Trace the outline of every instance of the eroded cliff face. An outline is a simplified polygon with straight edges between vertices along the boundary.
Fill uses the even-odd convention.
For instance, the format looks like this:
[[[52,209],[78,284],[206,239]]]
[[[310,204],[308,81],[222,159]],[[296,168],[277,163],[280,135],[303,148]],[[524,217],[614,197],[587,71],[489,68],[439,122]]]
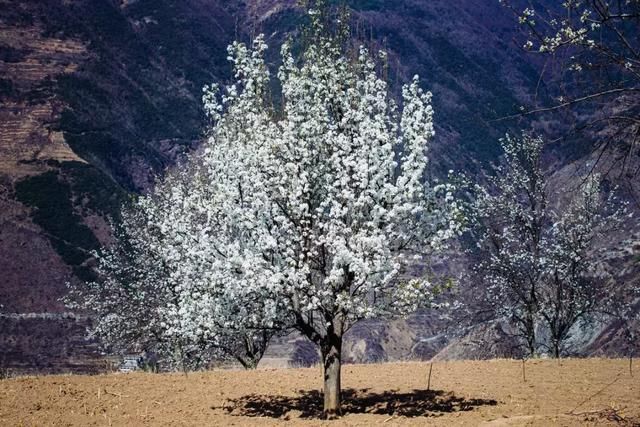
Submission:
[[[91,278],[91,251],[110,240],[106,217],[118,215],[119,206],[131,194],[151,187],[154,178],[180,156],[198,145],[206,123],[199,99],[204,84],[229,81],[226,47],[233,39],[247,40],[263,31],[272,49],[273,63],[277,64],[278,46],[301,19],[296,0],[0,0],[0,314],[59,313],[66,311],[59,299],[65,294],[65,282]],[[474,174],[499,154],[497,140],[508,128],[525,125],[494,120],[510,114],[528,100],[538,76],[536,63],[512,42],[517,26],[497,1],[353,0],[354,37],[390,52],[389,79],[396,88],[417,72],[434,95],[437,133],[432,149],[434,175],[454,169]],[[42,369],[87,369],[85,365],[64,362],[98,355],[97,350],[83,341],[85,317],[4,317],[0,321],[0,366],[36,366]],[[411,320],[356,329],[347,348],[352,361],[430,357],[448,341],[434,329],[434,321]],[[307,360],[313,352],[295,339],[283,340],[276,353]]]

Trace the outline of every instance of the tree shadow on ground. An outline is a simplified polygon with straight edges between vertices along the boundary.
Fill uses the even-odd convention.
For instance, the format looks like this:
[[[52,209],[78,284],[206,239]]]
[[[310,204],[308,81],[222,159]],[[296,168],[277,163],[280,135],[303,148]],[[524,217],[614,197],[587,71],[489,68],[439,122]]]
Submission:
[[[342,407],[343,413],[360,414],[371,414],[408,417],[433,416],[439,416],[448,413],[473,410],[478,407],[488,405],[492,406],[497,405],[498,401],[491,399],[468,399],[456,396],[452,393],[438,390],[415,390],[411,392],[401,393],[396,391],[372,392],[367,389],[347,389],[342,391]],[[222,408],[213,407],[213,409],[222,409],[229,414],[237,416],[282,418],[294,413],[301,418],[313,418],[322,416],[323,404],[323,393],[316,390],[307,391],[301,390],[298,396],[278,396],[250,395],[227,401]]]

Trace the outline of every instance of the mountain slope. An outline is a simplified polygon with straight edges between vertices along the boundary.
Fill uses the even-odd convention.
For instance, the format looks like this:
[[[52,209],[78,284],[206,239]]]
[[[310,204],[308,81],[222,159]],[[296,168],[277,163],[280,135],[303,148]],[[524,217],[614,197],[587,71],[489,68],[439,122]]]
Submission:
[[[63,361],[86,350],[63,343],[81,342],[83,318],[59,318],[54,322],[45,315],[30,320],[5,314],[65,312],[59,298],[65,294],[65,281],[91,279],[91,251],[110,240],[106,218],[118,215],[119,205],[133,193],[143,191],[152,185],[153,177],[197,145],[206,124],[200,103],[201,87],[214,81],[225,82],[230,77],[225,48],[232,39],[250,40],[251,35],[264,31],[272,48],[273,62],[277,63],[278,45],[302,18],[294,0],[41,0],[0,0],[0,273],[0,313],[5,313],[0,338],[0,366],[12,366],[45,350],[42,359],[53,361],[49,369],[69,369]],[[390,79],[396,90],[415,73],[420,74],[426,87],[433,91],[437,135],[432,148],[432,172],[438,177],[455,168],[474,175],[499,155],[497,140],[509,127],[529,124],[495,120],[512,113],[530,98],[529,90],[537,80],[537,63],[512,43],[517,25],[497,1],[396,0],[352,0],[354,37],[390,51]],[[349,345],[352,360],[376,360],[389,357],[403,358],[418,354],[428,358],[444,344],[430,325],[417,320],[391,325],[375,325],[377,339],[363,326]],[[48,327],[60,337],[46,345]],[[294,355],[298,347],[289,344],[287,350]]]
[[[199,99],[203,84],[223,78],[228,71],[224,51],[233,34],[233,20],[219,1],[168,2],[164,1],[117,2],[113,1],[2,1],[0,7],[0,215],[0,313],[59,313],[65,310],[59,299],[66,293],[66,281],[91,278],[91,252],[110,239],[105,217],[116,215],[128,191],[147,189],[153,177],[199,140],[204,122]],[[87,353],[79,346],[68,344],[83,342],[85,320],[37,318],[28,320],[5,315],[0,333],[0,365],[10,365],[40,358],[39,366],[47,366],[49,360],[62,370],[70,355]]]

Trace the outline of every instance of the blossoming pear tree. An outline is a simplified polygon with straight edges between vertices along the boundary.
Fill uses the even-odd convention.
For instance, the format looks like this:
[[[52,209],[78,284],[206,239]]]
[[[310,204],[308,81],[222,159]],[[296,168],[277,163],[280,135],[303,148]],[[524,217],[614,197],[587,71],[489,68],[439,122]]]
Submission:
[[[206,183],[200,177],[197,163],[192,163],[168,174],[149,195],[140,198],[123,210],[121,222],[114,226],[115,243],[96,254],[98,281],[72,285],[67,301],[70,306],[93,313],[91,335],[97,337],[113,351],[122,352],[143,351],[151,354],[168,368],[177,367],[186,370],[203,368],[213,360],[232,358],[247,368],[255,368],[265,350],[270,339],[277,331],[271,316],[263,317],[261,300],[240,298],[226,294],[227,288],[215,281],[210,273],[214,260],[209,253],[211,226],[207,221],[208,206],[201,204],[208,200]]]
[[[505,154],[505,162],[497,168],[496,175],[490,178],[491,189],[479,187],[474,216],[479,226],[479,234],[475,242],[482,261],[475,267],[484,282],[486,292],[484,300],[498,317],[507,318],[515,327],[518,337],[523,340],[529,356],[535,354],[537,345],[536,336],[536,325],[538,318],[538,290],[543,273],[540,261],[548,200],[546,184],[541,165],[542,140],[525,135],[522,141],[508,136],[500,142]]]
[[[416,273],[417,268],[462,230],[462,208],[454,198],[452,185],[430,185],[426,179],[428,145],[434,133],[431,94],[422,90],[417,77],[402,89],[402,110],[395,105],[386,82],[379,77],[376,63],[365,47],[351,53],[339,39],[329,33],[317,11],[311,10],[311,37],[300,55],[294,55],[290,42],[281,46],[282,64],[277,75],[281,99],[271,98],[271,76],[264,59],[267,47],[262,36],[256,38],[251,49],[238,42],[229,48],[236,81],[220,94],[216,86],[207,88],[203,99],[214,123],[201,159],[211,197],[206,203],[209,216],[216,219],[210,233],[212,244],[205,252],[217,260],[210,266],[208,274],[227,287],[230,295],[259,299],[274,317],[296,329],[319,347],[324,369],[324,414],[329,417],[340,414],[340,379],[343,335],[360,319],[408,313],[431,303],[438,287],[433,279]]]
[[[486,301],[497,316],[511,322],[524,342],[528,355],[533,356],[541,347],[547,350],[555,357],[560,357],[575,325],[579,322],[586,322],[610,309],[615,291],[610,287],[611,277],[606,268],[606,254],[595,249],[603,236],[619,225],[625,212],[625,206],[612,193],[606,195],[601,191],[600,176],[592,174],[565,200],[552,205],[551,188],[542,167],[543,139],[524,134],[521,139],[508,136],[501,141],[505,154],[505,164],[497,169],[497,174],[489,179],[490,189],[480,188],[475,206],[475,216],[479,226],[478,253],[482,260],[476,267],[486,286]],[[543,340],[537,334],[541,328],[545,329],[550,340]]]
[[[524,31],[523,49],[546,57],[547,62],[540,78],[555,91],[555,99],[544,105],[523,110],[525,114],[559,111],[573,112],[575,122],[571,126],[572,131],[582,132],[586,130],[596,135],[599,147],[616,149],[622,153],[620,166],[634,172],[636,168],[628,164],[637,149],[637,136],[640,123],[637,119],[640,107],[640,98],[638,94],[640,87],[640,0],[567,0],[560,2],[534,2],[527,0],[498,0],[515,14]]]
[[[599,175],[595,174],[587,177],[561,212],[550,212],[551,223],[544,241],[545,257],[544,262],[545,274],[539,297],[541,319],[549,334],[549,342],[546,346],[549,352],[556,358],[560,357],[566,349],[565,344],[571,336],[572,328],[580,322],[586,324],[612,307],[616,293],[615,288],[624,286],[615,283],[614,275],[610,273],[606,261],[607,256],[604,249],[597,249],[605,236],[619,226],[626,211],[623,203],[615,198],[612,192],[608,195],[603,194]]]
[[[311,10],[308,38],[300,54],[295,54],[290,42],[281,47],[282,62],[275,82],[264,59],[267,48],[263,35],[256,38],[250,48],[237,42],[228,47],[235,81],[223,90],[214,85],[205,88],[203,99],[212,123],[205,145],[133,207],[141,223],[127,231],[138,249],[134,251],[133,279],[120,279],[121,265],[107,272],[107,294],[90,300],[102,310],[104,327],[112,332],[109,322],[122,326],[131,315],[119,311],[119,303],[102,305],[101,301],[117,301],[120,293],[134,293],[122,299],[144,313],[144,326],[168,340],[216,349],[227,342],[248,342],[258,348],[273,332],[293,327],[319,347],[324,369],[324,413],[329,417],[340,414],[342,342],[345,333],[360,319],[409,313],[432,302],[439,288],[437,278],[426,269],[430,255],[443,249],[448,240],[462,232],[464,217],[452,185],[427,182],[428,146],[434,134],[431,94],[422,90],[417,77],[402,89],[402,109],[398,107],[371,54],[364,48],[354,51],[340,34],[334,36],[325,25],[325,18],[318,10]]]

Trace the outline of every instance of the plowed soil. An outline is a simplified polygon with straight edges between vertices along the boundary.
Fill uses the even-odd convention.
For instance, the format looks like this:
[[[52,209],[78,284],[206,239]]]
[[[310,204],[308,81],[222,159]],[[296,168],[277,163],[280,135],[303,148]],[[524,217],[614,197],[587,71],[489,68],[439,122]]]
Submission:
[[[640,426],[640,363],[634,376],[630,376],[628,360],[589,359],[585,360],[535,360],[526,362],[524,380],[522,362],[509,360],[433,363],[430,388],[427,384],[430,365],[426,363],[403,363],[368,365],[348,365],[343,368],[343,394],[345,415],[337,421],[325,421],[318,419],[321,408],[321,368],[264,370],[248,372],[224,370],[189,374],[150,374],[142,373],[83,376],[68,375],[12,378],[0,381],[0,426],[54,425],[59,426],[140,426],[296,425],[475,425],[498,426],[525,425],[545,426],[552,425],[570,426],[601,425]]]

